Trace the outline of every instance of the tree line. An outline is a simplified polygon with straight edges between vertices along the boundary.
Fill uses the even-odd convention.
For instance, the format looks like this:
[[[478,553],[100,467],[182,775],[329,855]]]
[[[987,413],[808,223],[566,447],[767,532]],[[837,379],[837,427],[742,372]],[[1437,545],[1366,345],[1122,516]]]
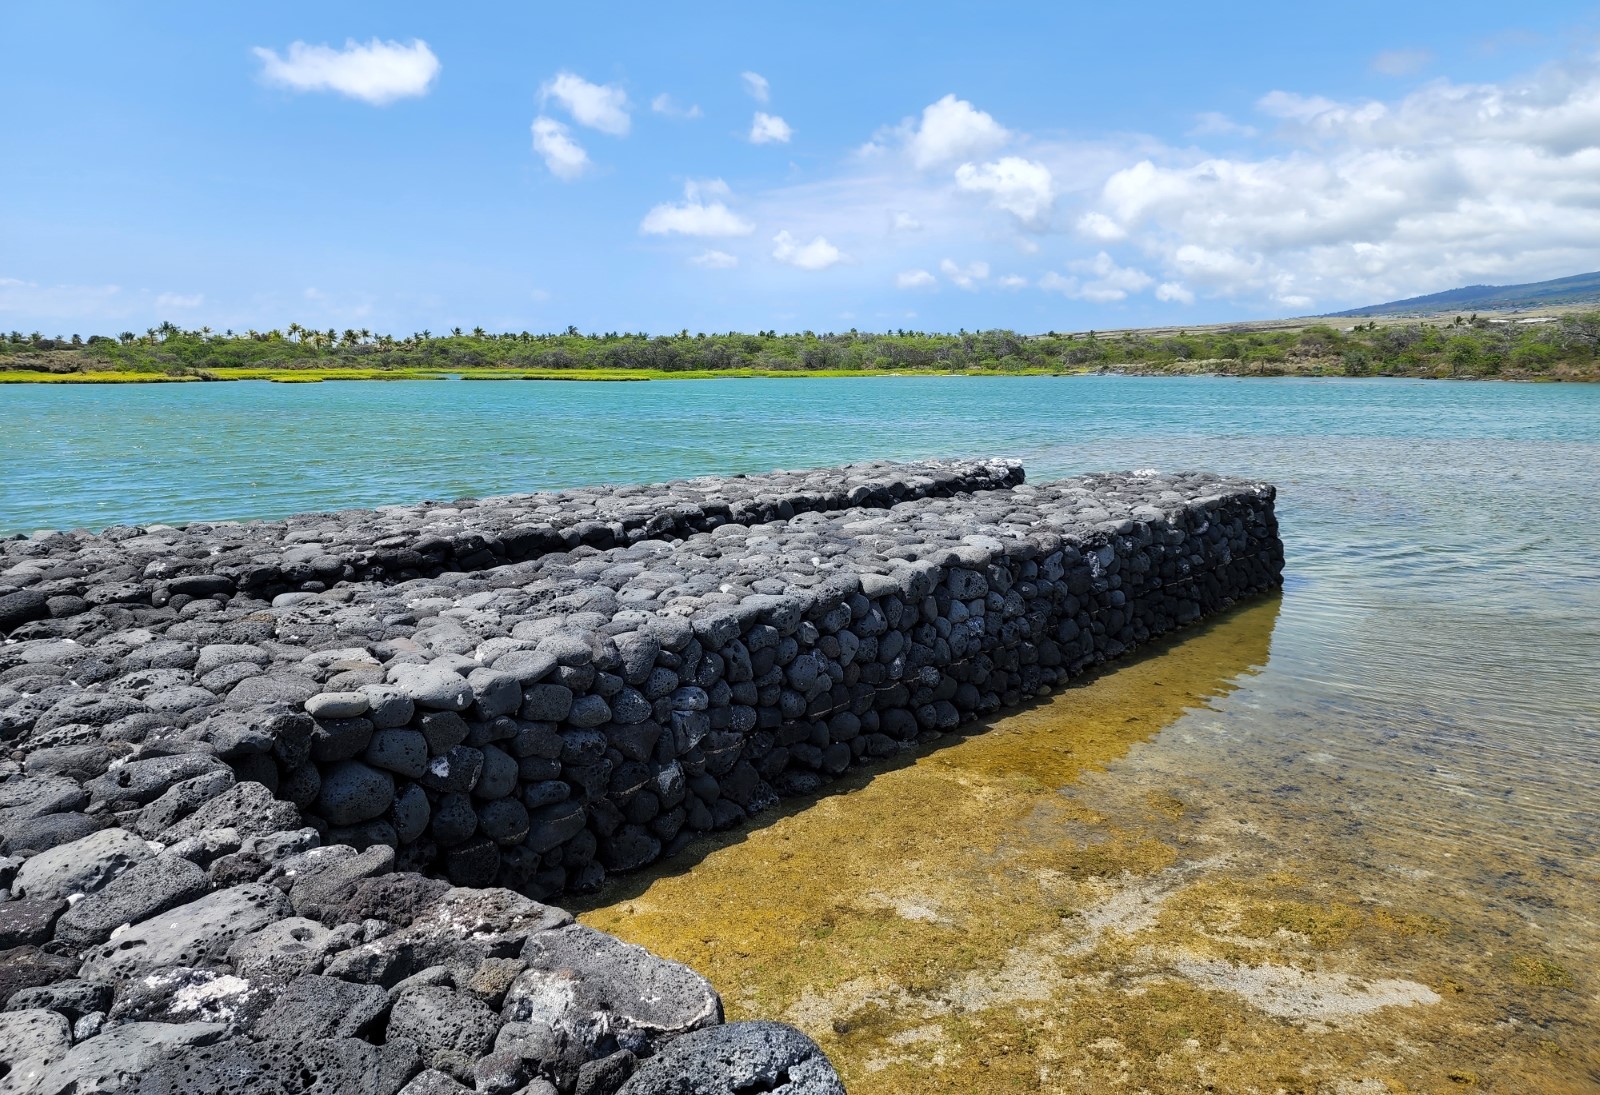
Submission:
[[[13,331],[0,335],[0,367],[200,375],[233,369],[522,370],[552,372],[593,370],[822,372],[829,371],[949,372],[956,371],[1023,372],[1109,369],[1172,372],[1392,374],[1441,376],[1594,375],[1600,346],[1600,311],[1535,323],[1495,321],[1467,315],[1443,322],[1340,328],[1322,324],[1291,330],[1232,328],[1170,333],[1138,332],[1023,335],[1009,330],[938,333],[913,330],[779,333],[772,331],[655,335],[625,332],[581,333],[574,326],[560,332],[417,331],[407,335],[376,334],[366,329],[318,329],[291,322],[283,331],[186,329],[167,321],[142,333],[61,337]]]

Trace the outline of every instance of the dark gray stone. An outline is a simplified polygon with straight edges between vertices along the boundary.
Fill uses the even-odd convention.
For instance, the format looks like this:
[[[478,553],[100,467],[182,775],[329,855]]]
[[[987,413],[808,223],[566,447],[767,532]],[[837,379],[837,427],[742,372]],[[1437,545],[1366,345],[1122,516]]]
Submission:
[[[640,1051],[723,1019],[720,999],[705,979],[682,965],[654,956],[644,949],[576,924],[530,936],[520,955],[528,967],[509,990],[501,1013],[506,1021],[542,1020],[572,1042],[588,1047],[592,1057],[610,1040]]]
[[[53,936],[57,920],[68,906],[64,896],[44,899],[0,902],[0,951],[22,946],[36,946],[49,942]]]
[[[174,966],[192,966],[221,959],[234,940],[292,914],[287,897],[276,888],[255,882],[218,891],[135,924],[114,939],[88,953],[80,977],[96,980],[122,980]]]
[[[462,1054],[474,1059],[485,1054],[492,1046],[501,1021],[496,1012],[470,995],[439,986],[425,986],[404,992],[394,1002],[388,1023],[388,1035],[412,1039],[436,1060],[442,1051]]]
[[[388,670],[389,680],[419,707],[432,710],[463,711],[473,703],[474,695],[472,687],[467,680],[458,673],[437,663],[423,665],[397,664]]]
[[[380,817],[389,809],[394,800],[395,791],[393,778],[389,774],[357,761],[345,760],[335,764],[324,774],[316,805],[317,812],[335,825],[352,825]]]
[[[74,894],[91,894],[102,888],[128,867],[154,854],[147,842],[124,829],[106,829],[31,857],[18,871],[12,886],[15,895],[38,900],[62,899]]]
[[[205,871],[193,862],[170,854],[159,856],[134,864],[99,891],[81,900],[62,916],[56,927],[55,938],[61,944],[77,952],[106,941],[118,926],[134,923],[202,897],[210,890],[210,883]],[[0,904],[0,914],[8,907]]]
[[[427,739],[421,731],[408,729],[381,729],[373,734],[363,758],[369,765],[415,779],[426,773],[429,756],[429,747]]]
[[[769,1022],[739,1022],[698,1030],[676,1039],[655,1056],[642,1062],[631,1078],[618,1089],[617,1095],[745,1095],[752,1092],[766,1092],[775,1095],[845,1095],[845,1088],[820,1048],[802,1032],[788,1025]]]
[[[258,1038],[300,1043],[330,1037],[357,1037],[368,1033],[389,1009],[389,994],[377,986],[358,984],[318,975],[304,975],[290,982],[274,1003],[253,1025],[252,1034]]]
[[[302,825],[300,813],[293,804],[277,800],[270,789],[257,782],[243,782],[225,791],[161,833],[158,838],[162,843],[170,845],[212,829],[232,829],[244,838],[297,829]]]

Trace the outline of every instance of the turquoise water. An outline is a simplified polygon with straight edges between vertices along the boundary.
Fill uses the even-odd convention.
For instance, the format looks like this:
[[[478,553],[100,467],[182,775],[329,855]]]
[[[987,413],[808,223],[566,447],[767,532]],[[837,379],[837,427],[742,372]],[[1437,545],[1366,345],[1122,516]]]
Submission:
[[[1442,962],[1459,964],[1481,1010],[1440,1020],[1431,1045],[1476,1076],[1549,1077],[1553,1091],[1600,1081],[1600,686],[1600,387],[1394,381],[1042,377],[743,380],[630,384],[463,382],[0,387],[0,530],[282,515],[303,510],[890,457],[987,454],[1022,458],[1033,481],[1096,468],[1201,467],[1275,481],[1288,559],[1285,593],[1249,673],[1229,671],[1226,696],[1168,726],[1101,777],[1093,792],[1110,802],[1181,782],[1211,816],[1247,820],[1250,837],[1229,855],[1296,870],[1341,899],[1398,903],[1447,923],[1449,947],[1412,970],[1422,980]],[[1516,989],[1505,955],[1550,963],[1552,987]],[[1561,1052],[1544,1063],[1545,1040]]]

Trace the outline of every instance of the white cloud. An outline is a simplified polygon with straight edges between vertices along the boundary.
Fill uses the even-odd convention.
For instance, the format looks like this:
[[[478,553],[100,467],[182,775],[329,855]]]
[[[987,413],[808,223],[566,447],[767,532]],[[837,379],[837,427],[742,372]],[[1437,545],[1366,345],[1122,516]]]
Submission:
[[[1195,294],[1178,282],[1163,282],[1156,289],[1154,295],[1159,301],[1187,304],[1194,304]]]
[[[737,267],[740,263],[736,256],[720,250],[707,250],[689,259],[692,264],[709,269],[725,269]]]
[[[955,172],[956,185],[962,190],[986,193],[992,205],[1013,215],[1025,226],[1041,227],[1047,220],[1054,201],[1054,179],[1049,169],[1042,163],[1014,156],[1008,156],[996,161],[979,165],[964,163]]]
[[[758,102],[767,103],[770,97],[770,85],[766,78],[759,74],[752,71],[746,71],[741,74],[741,79],[747,94]]]
[[[261,76],[266,82],[300,92],[332,91],[379,106],[404,98],[424,95],[441,69],[440,62],[425,42],[415,39],[408,45],[374,38],[364,45],[350,38],[342,50],[325,45],[311,45],[299,40],[290,44],[284,57],[271,49],[256,47],[252,51],[262,63]]]
[[[1003,288],[1010,290],[1022,289],[1028,285],[1028,280],[1024,276],[1014,275],[1005,275],[998,279],[998,284]]]
[[[947,258],[940,262],[940,270],[952,283],[963,289],[976,290],[978,282],[987,278],[990,271],[988,263],[983,261],[975,261],[964,267]]]
[[[1115,242],[1126,238],[1127,232],[1125,228],[1109,217],[1102,213],[1092,211],[1081,215],[1076,223],[1077,231],[1088,238],[1104,242]]]
[[[627,96],[621,87],[614,85],[596,85],[570,72],[562,71],[542,86],[540,93],[541,105],[555,100],[581,125],[615,136],[624,136],[629,132],[631,121]]]
[[[1065,277],[1054,272],[1048,272],[1039,279],[1038,287],[1047,291],[1060,292],[1071,298],[1097,303],[1111,303],[1123,300],[1132,293],[1141,291],[1153,284],[1154,279],[1143,271],[1135,268],[1119,266],[1109,254],[1102,251],[1090,260],[1074,262],[1071,267],[1079,274]]]
[[[899,273],[896,277],[896,287],[904,289],[927,287],[936,284],[936,279],[933,274],[924,269],[914,269]]]
[[[903,210],[893,212],[891,223],[891,230],[898,232],[915,232],[921,230],[923,226],[912,214]]]
[[[542,303],[547,302],[552,298],[552,294],[546,289],[536,287],[530,290],[529,297],[536,302]]]
[[[780,262],[805,270],[813,271],[825,269],[845,260],[847,256],[820,234],[807,244],[799,244],[787,230],[778,233],[773,239],[775,246],[771,256]]]
[[[729,187],[720,179],[692,181],[685,183],[685,201],[681,203],[664,203],[656,206],[647,213],[639,226],[642,233],[654,235],[678,234],[701,237],[725,237],[746,236],[754,232],[754,224],[733,211],[720,199],[730,196]]]
[[[1002,147],[1012,135],[989,114],[977,109],[969,102],[949,94],[924,108],[920,121],[906,135],[906,147],[915,166],[924,170],[984,155]]]
[[[1383,51],[1376,55],[1371,62],[1371,68],[1378,73],[1391,76],[1404,76],[1416,73],[1431,63],[1433,56],[1427,49],[1395,49]]]
[[[565,124],[545,116],[539,116],[531,125],[534,149],[541,155],[552,174],[569,181],[578,178],[589,168],[591,163],[585,150],[570,137],[570,130]]]
[[[186,310],[200,307],[204,302],[204,294],[181,294],[166,292],[158,295],[155,300],[156,307],[163,309],[177,309]]]
[[[1345,101],[1282,90],[1262,96],[1257,108],[1276,123],[1289,148],[1272,156],[1238,157],[1170,152],[1148,154],[1110,173],[1078,223],[1084,230],[1091,215],[1103,231],[1088,234],[1110,241],[1119,230],[1170,279],[1199,295],[1266,301],[1285,309],[1329,308],[1412,295],[1470,283],[1534,280],[1593,268],[1600,245],[1600,64],[1592,60],[1545,67],[1526,77],[1501,83],[1461,84],[1438,80],[1394,101]]]
[[[787,143],[792,135],[792,130],[782,117],[759,111],[755,113],[748,139],[753,143],[760,144],[773,142]]]
[[[663,92],[655,96],[651,102],[651,108],[653,112],[677,119],[696,119],[702,116],[701,108],[696,104],[685,107],[681,106],[667,93]]]

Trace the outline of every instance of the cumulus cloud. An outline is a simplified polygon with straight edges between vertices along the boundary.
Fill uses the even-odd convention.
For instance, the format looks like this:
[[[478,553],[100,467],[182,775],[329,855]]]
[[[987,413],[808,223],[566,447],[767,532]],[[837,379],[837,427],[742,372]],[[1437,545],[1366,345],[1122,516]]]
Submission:
[[[918,232],[923,227],[920,221],[908,211],[900,210],[893,212],[891,220],[891,229],[896,232]]]
[[[1028,285],[1028,279],[1020,275],[1011,274],[1003,276],[999,278],[997,284],[1003,288],[1009,290],[1015,290],[1023,288]]]
[[[1163,282],[1156,289],[1154,295],[1159,300],[1165,302],[1192,304],[1195,299],[1194,293],[1178,282]]]
[[[693,257],[689,261],[694,265],[709,269],[725,269],[737,267],[740,263],[737,257],[724,251],[709,249]]]
[[[925,170],[985,155],[1000,148],[1011,138],[1011,134],[990,115],[951,93],[924,108],[919,122],[905,126],[905,146],[913,164],[919,169]]]
[[[331,91],[376,105],[384,105],[399,99],[424,95],[440,71],[440,62],[423,40],[413,40],[409,45],[375,38],[364,45],[350,38],[342,49],[294,41],[283,55],[262,46],[252,50],[262,64],[261,76],[267,83],[301,92]]]
[[[625,136],[630,130],[631,120],[627,96],[620,86],[594,84],[570,72],[563,71],[541,86],[540,104],[558,103],[581,125],[615,136]]]
[[[1131,294],[1148,288],[1155,281],[1150,275],[1136,268],[1120,266],[1108,253],[1102,251],[1092,259],[1072,263],[1075,275],[1063,276],[1052,271],[1039,278],[1038,287],[1047,291],[1059,292],[1071,298],[1097,303],[1111,303],[1124,300]]]
[[[748,139],[755,144],[773,143],[787,143],[792,135],[792,129],[782,117],[759,111],[755,113]]]
[[[770,86],[768,80],[761,75],[752,71],[746,71],[741,74],[741,80],[747,94],[758,102],[767,103],[770,97]]]
[[[542,157],[548,169],[559,178],[570,181],[579,177],[587,171],[591,163],[585,149],[571,138],[569,128],[563,122],[541,115],[532,124],[533,147]]]
[[[204,294],[181,294],[169,292],[158,294],[155,300],[156,307],[163,309],[172,309],[187,310],[200,307],[204,302]]]
[[[933,286],[936,282],[936,278],[931,272],[920,268],[901,272],[896,277],[896,287],[903,289],[907,289]]]
[[[808,243],[800,244],[786,229],[773,237],[774,249],[771,256],[779,262],[804,270],[816,271],[825,269],[845,260],[847,256],[820,234]]]
[[[1014,215],[1024,226],[1041,227],[1047,220],[1054,201],[1054,179],[1048,167],[1041,163],[1015,156],[1007,156],[993,162],[981,164],[964,163],[955,171],[955,180],[959,189],[987,194],[992,206]]]
[[[730,209],[722,199],[731,196],[729,188],[721,179],[691,180],[685,184],[685,200],[680,203],[663,203],[652,208],[641,221],[640,232],[652,235],[677,234],[709,238],[748,236],[754,231],[754,224]]]
[[[684,107],[677,103],[670,94],[664,92],[655,96],[651,102],[651,111],[671,118],[687,120],[696,119],[702,116],[701,108],[696,104]]]
[[[967,290],[977,290],[977,283],[987,278],[990,271],[988,263],[983,261],[975,261],[964,267],[947,258],[940,262],[940,270],[954,285]]]
[[[1119,232],[1191,293],[1260,299],[1296,309],[1417,294],[1477,281],[1529,280],[1592,268],[1600,243],[1600,66],[1591,61],[1547,67],[1527,77],[1502,83],[1466,84],[1436,81],[1396,101],[1347,101],[1287,91],[1271,91],[1257,103],[1261,114],[1276,121],[1288,150],[1258,157],[1151,155],[1111,172],[1077,223],[1081,232],[1109,242]]]

